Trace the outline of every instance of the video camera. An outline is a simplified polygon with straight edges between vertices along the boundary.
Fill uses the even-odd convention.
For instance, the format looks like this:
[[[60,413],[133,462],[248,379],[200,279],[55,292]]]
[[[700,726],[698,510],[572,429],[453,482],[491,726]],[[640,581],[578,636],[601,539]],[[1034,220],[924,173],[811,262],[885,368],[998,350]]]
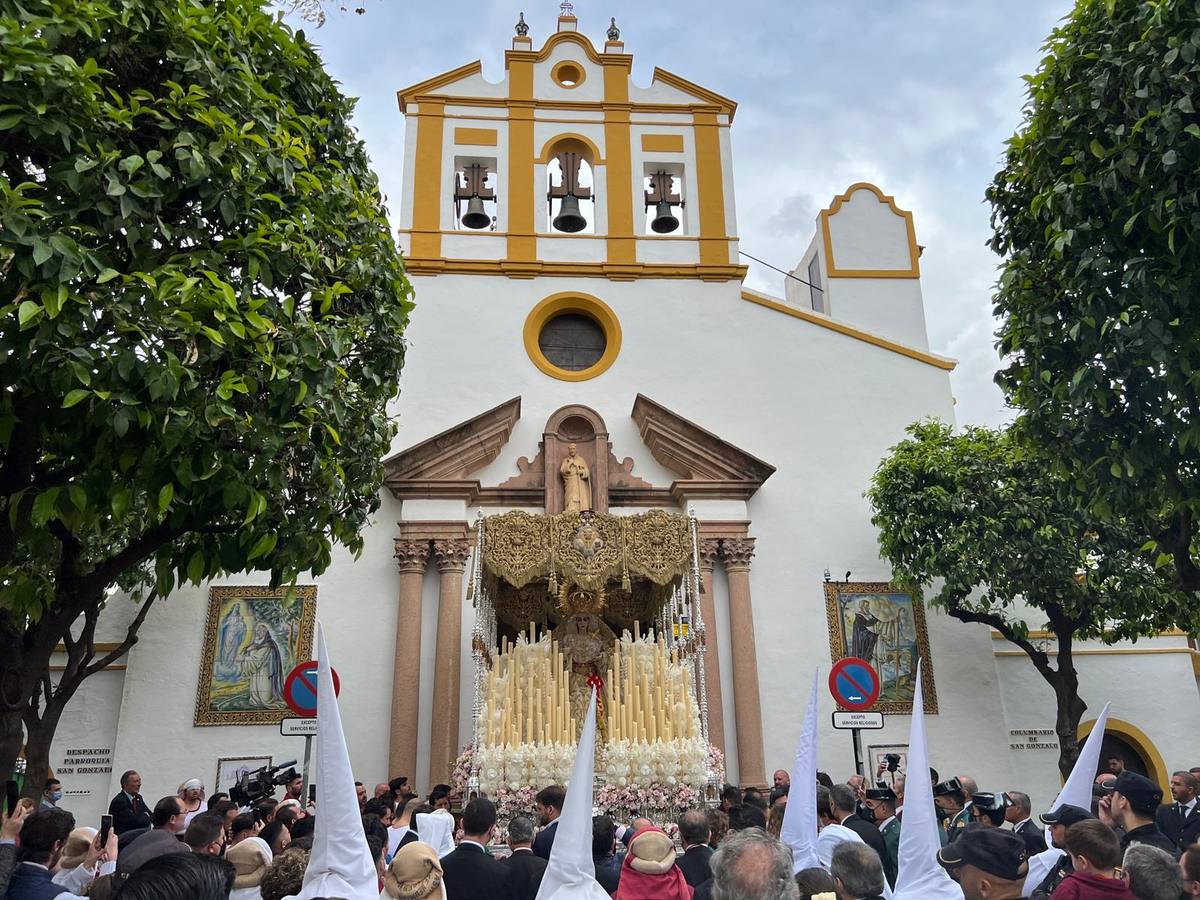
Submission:
[[[294,768],[296,759],[273,766],[265,766],[243,775],[230,791],[230,799],[242,807],[251,806],[258,801],[273,794],[276,786],[284,786],[299,776]]]

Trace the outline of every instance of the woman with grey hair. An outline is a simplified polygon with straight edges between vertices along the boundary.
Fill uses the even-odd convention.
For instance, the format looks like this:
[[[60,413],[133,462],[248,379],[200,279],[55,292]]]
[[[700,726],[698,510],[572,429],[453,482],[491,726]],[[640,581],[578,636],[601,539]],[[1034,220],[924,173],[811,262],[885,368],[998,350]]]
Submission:
[[[751,828],[728,833],[712,857],[711,866],[713,871],[712,900],[797,900],[798,890],[793,874],[793,857],[791,848],[772,837],[760,828]]]
[[[1140,900],[1177,900],[1184,891],[1183,877],[1176,859],[1170,853],[1148,844],[1134,843],[1126,849],[1123,861],[1124,878],[1132,893]]]

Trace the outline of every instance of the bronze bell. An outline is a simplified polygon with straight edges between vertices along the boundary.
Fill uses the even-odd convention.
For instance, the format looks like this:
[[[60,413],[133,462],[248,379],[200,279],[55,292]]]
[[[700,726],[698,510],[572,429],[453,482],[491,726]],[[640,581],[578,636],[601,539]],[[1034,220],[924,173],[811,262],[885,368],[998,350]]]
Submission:
[[[467,209],[461,220],[464,227],[472,229],[480,229],[487,228],[491,223],[491,217],[486,213],[483,200],[477,195],[469,198]]]
[[[553,220],[552,224],[555,230],[567,233],[576,233],[582,231],[587,225],[586,221],[580,212],[578,199],[574,194],[568,193],[562,199],[559,213]]]
[[[680,222],[672,213],[672,203],[665,201],[657,202],[655,215],[651,223],[651,229],[657,234],[668,234],[678,229]]]

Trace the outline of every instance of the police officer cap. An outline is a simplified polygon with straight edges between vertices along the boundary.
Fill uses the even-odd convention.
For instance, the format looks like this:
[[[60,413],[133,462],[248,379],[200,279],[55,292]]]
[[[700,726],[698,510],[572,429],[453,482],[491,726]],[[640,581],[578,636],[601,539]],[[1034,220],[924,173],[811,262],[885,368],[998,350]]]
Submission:
[[[972,796],[972,805],[982,810],[995,812],[1003,810],[1012,805],[1011,801],[1007,794],[1003,792],[996,793],[986,792],[978,792]]]
[[[1113,787],[1114,791],[1125,797],[1134,811],[1142,813],[1152,813],[1156,811],[1162,800],[1163,792],[1155,783],[1143,776],[1130,771],[1124,771],[1117,778]]]
[[[938,861],[945,869],[953,869],[963,865],[970,865],[992,875],[1008,881],[1014,881],[1024,878],[1028,870],[1024,840],[1011,831],[972,824],[968,826],[956,840],[939,850]]]
[[[1043,814],[1039,817],[1044,824],[1049,825],[1060,824],[1068,828],[1077,822],[1096,818],[1090,811],[1080,807],[1068,804],[1064,804],[1051,811]]]
[[[962,793],[962,786],[958,778],[956,777],[935,784],[933,788],[933,796],[942,796],[954,793]]]
[[[869,788],[865,791],[865,797],[868,799],[881,801],[894,802],[898,799],[892,787],[883,782],[877,782],[875,787]]]

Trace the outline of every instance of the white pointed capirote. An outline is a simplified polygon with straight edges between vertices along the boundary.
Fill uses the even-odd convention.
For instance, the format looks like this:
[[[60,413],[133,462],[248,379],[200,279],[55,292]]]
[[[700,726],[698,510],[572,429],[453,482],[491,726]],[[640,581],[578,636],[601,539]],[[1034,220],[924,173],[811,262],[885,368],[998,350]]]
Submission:
[[[794,872],[821,865],[816,848],[817,833],[816,792],[817,752],[817,706],[819,669],[814,671],[814,677],[809,701],[792,767],[789,794],[780,835],[781,841],[793,849]]]
[[[322,627],[318,620],[316,632],[318,669],[316,757],[316,793],[317,813],[311,853],[301,889],[292,900],[309,900],[322,897],[339,897],[348,900],[377,900],[379,891],[376,867],[366,841],[336,695],[334,691],[331,666]]]
[[[1087,738],[1067,779],[1051,807],[1052,811],[1065,804],[1079,807],[1086,810],[1090,809],[1093,782],[1099,766],[1100,755],[1111,703],[1106,703]],[[1024,887],[1026,896],[1037,887],[1062,855],[1064,851],[1053,846],[1050,830],[1049,825],[1045,829],[1046,850],[1029,858],[1029,870]]]
[[[941,845],[933,797],[924,719],[921,665],[918,659],[912,710],[898,860],[898,874],[893,896],[894,900],[961,900],[963,892],[937,860],[937,855]]]
[[[592,854],[594,761],[596,729],[596,691],[593,690],[581,735],[562,811],[559,817],[550,856],[535,900],[609,900],[609,896],[596,880]]]

